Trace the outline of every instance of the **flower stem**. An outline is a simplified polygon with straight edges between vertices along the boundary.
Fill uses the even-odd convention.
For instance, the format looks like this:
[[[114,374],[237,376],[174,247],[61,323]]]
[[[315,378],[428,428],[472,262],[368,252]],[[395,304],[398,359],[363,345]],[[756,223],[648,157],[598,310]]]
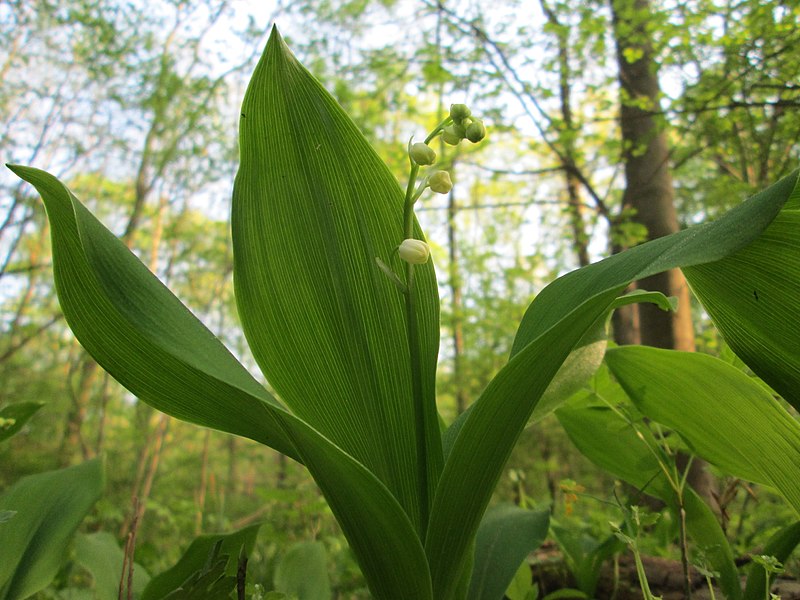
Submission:
[[[423,387],[419,335],[415,305],[414,264],[405,263],[405,277],[406,281],[405,300],[408,344],[410,361],[417,465],[417,484],[420,501],[420,537],[424,539],[428,523],[430,499],[429,495],[427,431],[426,414]],[[404,239],[413,238],[414,196],[414,188],[419,170],[419,166],[411,160],[411,166],[404,204]]]
[[[428,464],[429,451],[427,445],[427,428],[425,403],[422,380],[419,334],[416,316],[414,281],[414,264],[406,263],[406,284],[405,303],[406,309],[408,342],[411,370],[413,405],[415,425],[415,434],[417,461],[417,479],[420,498],[420,534],[423,539],[426,533],[428,521],[430,499],[429,495]]]
[[[418,324],[417,320],[414,278],[414,264],[407,262],[405,266],[405,300],[408,344],[410,361],[417,465],[417,484],[420,502],[419,527],[421,539],[425,539],[428,524],[431,498],[429,466],[431,462],[436,463],[436,459],[432,455],[428,433],[433,428],[438,428],[438,423],[429,421],[436,412],[435,407],[431,410],[427,407],[423,383],[422,362]],[[414,239],[414,204],[424,189],[414,190],[420,167],[410,156],[411,141],[409,143],[410,172],[405,194],[403,218],[404,239]],[[426,145],[443,131],[444,127],[453,122],[449,115],[429,133],[425,140]]]

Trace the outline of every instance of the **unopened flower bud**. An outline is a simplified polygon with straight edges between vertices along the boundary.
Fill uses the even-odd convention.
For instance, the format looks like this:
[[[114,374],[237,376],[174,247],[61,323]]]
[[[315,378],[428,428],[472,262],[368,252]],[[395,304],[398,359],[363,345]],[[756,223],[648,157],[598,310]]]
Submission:
[[[459,123],[455,121],[451,126],[453,131],[460,139],[464,139],[466,136],[466,129],[471,122],[471,119],[467,118]]]
[[[446,144],[455,146],[459,144],[463,138],[463,137],[459,135],[453,124],[444,128],[442,134],[442,138]]]
[[[398,251],[400,258],[405,261],[412,264],[424,264],[428,261],[430,254],[430,247],[423,241],[415,239],[405,239],[400,245]]]
[[[486,137],[486,129],[482,121],[477,119],[472,121],[466,130],[466,137],[470,142],[475,143],[479,142]]]
[[[450,108],[450,116],[456,123],[470,116],[472,111],[464,104],[452,104]]]
[[[428,184],[433,192],[441,194],[446,194],[452,189],[453,185],[449,173],[446,171],[438,171],[429,177]]]
[[[417,165],[433,165],[436,159],[436,152],[425,143],[418,142],[411,145],[409,152],[411,158]]]

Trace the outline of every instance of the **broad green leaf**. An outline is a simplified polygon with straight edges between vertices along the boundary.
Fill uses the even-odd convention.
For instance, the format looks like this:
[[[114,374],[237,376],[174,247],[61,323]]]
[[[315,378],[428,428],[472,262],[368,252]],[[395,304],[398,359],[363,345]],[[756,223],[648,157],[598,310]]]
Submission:
[[[234,187],[232,222],[236,298],[245,334],[262,371],[279,396],[299,416],[363,464],[390,489],[415,524],[419,523],[419,497],[409,352],[403,296],[376,264],[376,257],[399,269],[399,260],[393,252],[403,239],[403,194],[395,178],[334,99],[295,58],[274,29],[250,82],[241,111],[240,128],[241,161]],[[433,411],[428,416],[430,499],[441,467],[441,446],[434,396],[439,331],[437,286],[431,262],[414,270],[426,405]]]
[[[43,198],[51,225],[56,290],[68,324],[85,349],[116,379],[145,402],[176,418],[250,438],[270,446],[294,458],[297,452],[268,407],[280,408],[278,404],[213,335],[163,284],[54,177],[40,170],[22,166],[8,166],[19,176],[35,186]]]
[[[590,395],[585,400],[572,402],[556,411],[556,415],[573,443],[590,460],[606,471],[647,493],[662,500],[674,511],[678,510],[676,495],[667,481],[652,450],[657,444],[647,428],[638,428],[645,440],[641,439],[629,423],[610,408],[593,404]],[[742,595],[738,574],[728,542],[712,511],[688,486],[684,493],[684,504],[687,532],[694,542],[704,550],[712,568],[720,573],[720,585],[728,599],[738,600]]]
[[[34,168],[14,166],[11,170],[34,185],[41,194],[50,219],[56,287],[64,314],[77,338],[99,364],[138,397],[162,411],[182,419],[254,439],[283,452],[305,464],[323,492],[346,535],[376,598],[403,598],[403,590],[411,590],[421,599],[430,594],[430,582],[423,549],[409,518],[387,488],[361,464],[301,420],[286,411],[232,356],[171,292],[53,176]]]
[[[677,431],[695,453],[732,475],[776,488],[799,513],[800,506],[800,424],[762,387],[741,371],[716,358],[707,355],[633,346],[609,350],[606,359],[609,367],[636,406],[644,415]]]
[[[94,582],[93,589],[96,600],[104,600],[117,597],[118,593],[124,558],[124,553],[114,536],[105,532],[97,532],[89,534],[80,534],[76,536],[75,547],[75,561],[90,573]],[[140,565],[135,563],[133,574],[133,592],[135,597],[139,597],[150,578],[146,571]]]
[[[546,537],[549,526],[549,510],[530,511],[511,505],[500,505],[487,510],[476,535],[475,556],[475,566],[472,573],[467,600],[502,600],[505,591],[511,583],[518,569],[530,552],[539,547]]]
[[[327,556],[324,545],[319,541],[296,543],[282,556],[276,567],[274,578],[274,585],[275,589],[299,600],[330,600],[332,593],[327,568]]]
[[[75,531],[102,493],[103,483],[103,469],[101,461],[95,459],[70,468],[27,476],[21,479],[0,496],[0,511],[16,511],[14,517],[0,526],[0,600],[13,600],[25,598],[46,587],[57,573],[64,560],[67,547]]]
[[[202,570],[207,564],[210,555],[219,542],[218,557],[227,556],[226,566],[223,571],[227,576],[235,576],[238,568],[238,561],[242,548],[245,555],[249,556],[256,540],[260,524],[256,524],[229,534],[209,535],[203,535],[195,538],[176,564],[166,571],[152,577],[142,594],[140,600],[160,600],[181,587],[183,583],[194,574]]]
[[[529,424],[537,422],[552,412],[582,388],[594,374],[602,363],[607,346],[607,338],[608,322],[613,310],[626,305],[638,303],[651,303],[666,311],[677,309],[677,299],[667,298],[663,293],[643,290],[635,290],[616,299],[609,309],[608,316],[599,318],[585,334],[564,362],[535,407],[529,420]]]
[[[800,542],[800,522],[796,522],[780,530],[769,539],[760,552],[761,555],[772,556],[782,563],[787,561]],[[749,567],[743,600],[762,600],[764,596],[766,574],[764,568],[757,564],[753,564]]]
[[[687,229],[646,243],[565,275],[547,286],[536,298],[525,313],[513,346],[512,355],[520,351],[541,333],[568,315],[578,302],[604,289],[621,285],[673,268],[685,269],[690,282],[697,280],[699,271],[686,268],[706,264],[702,271],[725,269],[728,280],[740,277],[736,266],[729,267],[730,262],[720,262],[727,257],[748,256],[750,251],[745,248],[763,235],[766,240],[776,238],[796,254],[798,227],[789,232],[784,224],[786,220],[791,220],[800,201],[799,172],[795,172],[755,195],[715,221]],[[698,295],[705,306],[712,298],[723,297],[728,291],[720,287]],[[787,271],[787,277],[796,283],[800,269],[795,265],[793,272]],[[745,314],[736,314],[742,317],[752,311],[748,306]],[[775,218],[786,205],[780,219]],[[698,292],[698,286],[693,283],[693,289]],[[776,226],[769,228],[774,219]]]
[[[592,376],[602,363],[608,343],[607,338],[607,324],[608,320],[605,316],[601,316],[584,335],[580,341],[568,356],[536,405],[529,419],[529,424],[536,423],[548,415],[581,389]]]
[[[0,411],[0,442],[4,441],[18,432],[25,424],[44,404],[31,402],[24,402],[5,405]]]
[[[684,271],[692,290],[700,299],[714,323],[730,346],[757,374],[800,411],[800,319],[798,315],[798,300],[800,293],[800,191],[796,190],[785,207],[762,236],[744,250],[711,265],[698,265]]]
[[[467,564],[466,553],[479,521],[512,447],[544,391],[563,362],[593,324],[610,310],[616,297],[630,282],[668,269],[715,262],[744,249],[766,230],[787,202],[790,209],[799,196],[797,171],[740,205],[716,221],[655,240],[563,276],[546,287],[528,308],[516,336],[510,361],[489,385],[464,420],[460,421],[452,443],[435,498],[425,547],[429,557],[435,597],[445,599],[451,598],[453,581],[458,579]],[[732,575],[726,572],[729,586],[732,590]],[[703,512],[701,502],[696,511]],[[708,537],[716,538],[712,530]]]

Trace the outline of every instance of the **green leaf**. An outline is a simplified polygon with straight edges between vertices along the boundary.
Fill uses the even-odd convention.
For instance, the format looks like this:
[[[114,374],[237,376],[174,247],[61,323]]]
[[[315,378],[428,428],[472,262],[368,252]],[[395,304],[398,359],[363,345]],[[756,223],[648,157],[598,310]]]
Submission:
[[[742,251],[711,265],[698,265],[684,271],[692,291],[696,294],[729,345],[755,373],[782,395],[796,409],[800,410],[800,319],[798,315],[798,300],[800,294],[800,190],[796,187],[785,207],[761,237]]]
[[[176,564],[166,571],[152,578],[142,593],[140,600],[160,600],[175,591],[180,589],[184,583],[194,575],[203,571],[208,565],[209,558],[216,548],[215,558],[226,556],[225,565],[220,574],[234,577],[233,586],[235,586],[235,577],[238,567],[238,558],[243,548],[245,555],[250,555],[261,524],[255,524],[232,533],[215,535],[205,535],[195,538]],[[234,588],[230,586],[229,592]]]
[[[523,562],[515,574],[510,586],[505,590],[505,597],[509,600],[536,600],[538,596],[538,586],[532,582],[532,577],[530,565],[525,562]]]
[[[444,436],[450,449],[435,498],[425,547],[429,557],[435,598],[451,599],[455,585],[467,567],[469,545],[512,448],[534,408],[560,366],[590,328],[611,309],[616,298],[630,282],[668,269],[716,261],[743,249],[765,231],[785,204],[799,196],[797,171],[737,207],[716,221],[655,240],[563,276],[546,287],[528,308],[516,336],[510,361],[487,387],[466,418],[457,422],[458,431]],[[698,534],[718,542],[716,532],[706,528],[706,507],[699,501],[691,506],[698,518]],[[733,589],[731,572],[727,572],[729,588]]]
[[[609,367],[629,396],[644,415],[677,431],[695,453],[732,475],[776,488],[796,510],[800,513],[800,424],[763,388],[741,371],[716,358],[707,355],[641,347],[630,346],[609,350],[606,359]]]
[[[397,268],[396,248],[403,239],[403,194],[395,178],[334,99],[292,55],[275,28],[252,78],[242,106],[240,124],[241,161],[234,187],[232,222],[236,297],[245,334],[258,363],[273,388],[292,411],[364,465],[387,486],[416,526],[420,521],[414,415],[403,295],[379,268],[375,257]],[[431,262],[414,269],[426,405],[435,407],[434,390],[439,331],[437,285]],[[440,435],[434,413],[428,431],[430,498],[442,464]]]
[[[117,597],[118,593],[124,558],[124,554],[113,535],[105,532],[98,532],[89,534],[77,534],[75,545],[75,560],[92,575],[94,583],[93,587],[95,596],[98,600],[103,600]],[[133,581],[133,592],[135,597],[139,597],[150,578],[146,571],[139,564],[134,564]]]
[[[470,600],[501,600],[505,591],[511,583],[518,569],[529,553],[540,546],[546,537],[549,526],[549,510],[530,511],[511,505],[499,505],[488,510],[483,519],[477,533],[475,549],[475,564],[467,597]]]
[[[536,403],[571,350],[614,300],[623,288],[615,288],[589,299],[571,315],[513,357],[491,382],[471,410],[458,433],[445,465],[434,502],[426,543],[435,597],[443,600],[452,598],[456,583],[467,568],[470,544],[505,464]]]
[[[15,166],[10,169],[34,185],[41,194],[50,219],[56,286],[63,312],[77,338],[101,366],[142,400],[166,413],[191,422],[245,436],[275,448],[305,464],[320,487],[342,527],[377,598],[402,598],[404,588],[425,599],[430,592],[430,582],[423,549],[410,521],[390,491],[361,464],[302,421],[286,411],[263,387],[258,384],[224,347],[165,286],[54,177],[34,168]]]
[[[18,432],[25,424],[44,404],[31,402],[24,402],[5,405],[0,411],[0,442],[7,440]]]
[[[270,446],[296,459],[297,452],[268,407],[281,407],[213,335],[164,285],[53,176],[37,169],[19,166],[8,166],[13,172],[36,187],[44,200],[51,226],[56,289],[68,324],[85,349],[116,379],[145,402],[177,418],[250,438]]]
[[[786,562],[800,542],[800,522],[796,522],[780,530],[769,539],[762,549],[761,554],[773,557],[782,563]],[[743,600],[761,600],[764,596],[766,572],[762,565],[752,564],[748,572]]]
[[[529,424],[536,423],[551,413],[581,389],[590,379],[602,363],[608,343],[607,338],[607,326],[608,318],[604,315],[597,319],[571,352],[562,365],[535,407],[529,419]]]
[[[572,402],[556,411],[558,418],[571,440],[582,453],[599,467],[650,495],[662,500],[674,511],[678,510],[676,495],[667,481],[656,457],[649,448],[656,448],[656,442],[648,429],[638,429],[645,439],[641,440],[630,424],[610,408],[592,403],[593,395],[589,395],[584,400]],[[684,492],[684,504],[687,532],[696,544],[704,549],[710,565],[720,573],[720,585],[728,599],[738,600],[741,596],[739,577],[729,544],[712,511],[690,487]]]
[[[0,511],[16,511],[15,517],[0,526],[0,600],[13,600],[27,597],[46,587],[52,580],[63,563],[66,549],[80,523],[101,495],[103,487],[103,470],[101,461],[95,459],[70,468],[28,476],[19,480],[0,497]]]
[[[551,529],[554,538],[565,557],[580,590],[590,597],[594,597],[602,566],[605,560],[623,551],[626,547],[615,535],[611,535],[601,541],[589,535],[587,531],[574,527],[568,527],[553,525]]]
[[[327,556],[324,545],[319,541],[296,543],[281,558],[276,568],[274,582],[276,589],[300,600],[330,600],[332,593],[327,568]]]
[[[736,279],[739,275],[734,268],[732,273],[723,258],[750,255],[747,246],[754,243],[763,234],[768,240],[776,236],[784,236],[784,244],[796,247],[796,231],[787,231],[782,223],[786,217],[776,218],[786,205],[786,213],[794,213],[800,198],[800,171],[796,171],[736,207],[716,221],[694,227],[654,240],[567,274],[546,287],[528,308],[519,327],[512,350],[513,356],[539,335],[561,320],[575,308],[576,303],[602,290],[628,283],[673,268],[683,268],[691,282],[696,279],[698,271],[687,268],[706,264],[702,271],[726,268],[728,278]],[[723,297],[727,292],[722,289],[714,289],[699,296],[704,305],[712,298]],[[774,219],[778,230],[767,230]],[[797,282],[799,268],[790,277]],[[745,313],[737,315],[746,318],[749,307]]]

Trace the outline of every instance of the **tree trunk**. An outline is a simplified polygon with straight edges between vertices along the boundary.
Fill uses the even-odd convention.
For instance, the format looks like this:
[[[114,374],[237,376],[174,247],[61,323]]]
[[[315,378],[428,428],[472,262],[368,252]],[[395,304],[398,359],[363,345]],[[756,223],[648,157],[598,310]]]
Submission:
[[[649,0],[611,0],[619,73],[621,101],[621,127],[626,183],[623,199],[623,214],[630,210],[634,222],[645,226],[648,241],[679,231],[674,201],[673,183],[669,165],[670,157],[664,123],[660,120],[658,66],[653,57],[652,39],[646,25],[654,21]],[[695,351],[694,335],[688,286],[680,270],[675,269],[640,280],[636,287],[678,297],[677,312],[666,312],[651,304],[640,304],[615,319],[615,338],[618,343],[640,343],[656,347],[687,351]],[[686,481],[713,506],[713,481],[700,460],[693,460]],[[678,455],[678,464],[685,463],[685,457]],[[636,326],[638,316],[638,332],[628,327]]]
[[[676,232],[679,228],[673,200],[673,187],[669,164],[669,149],[663,124],[658,120],[660,91],[657,65],[653,59],[653,46],[646,25],[653,20],[649,0],[611,0],[621,91],[621,126],[626,183],[623,199],[623,209],[633,211],[633,220],[646,228],[648,241]],[[690,351],[694,350],[694,337],[688,291],[685,279],[679,270],[672,270],[640,281],[637,287],[664,293],[678,298],[679,308],[677,312],[665,312],[650,304],[638,306],[641,342],[652,346]],[[628,332],[615,332],[620,342],[630,336]]]

